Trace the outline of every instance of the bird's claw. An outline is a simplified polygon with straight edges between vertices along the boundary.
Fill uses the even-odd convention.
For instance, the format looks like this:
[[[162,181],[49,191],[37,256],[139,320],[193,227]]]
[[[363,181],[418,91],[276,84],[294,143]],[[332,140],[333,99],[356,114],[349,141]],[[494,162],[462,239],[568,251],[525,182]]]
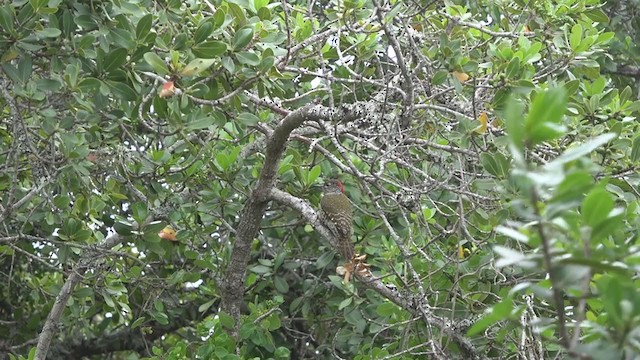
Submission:
[[[373,276],[369,269],[370,265],[365,262],[367,255],[354,254],[351,260],[347,262],[342,266],[338,266],[336,269],[336,273],[344,277],[343,279],[345,283],[349,283],[350,280],[354,273],[358,276],[367,277]]]

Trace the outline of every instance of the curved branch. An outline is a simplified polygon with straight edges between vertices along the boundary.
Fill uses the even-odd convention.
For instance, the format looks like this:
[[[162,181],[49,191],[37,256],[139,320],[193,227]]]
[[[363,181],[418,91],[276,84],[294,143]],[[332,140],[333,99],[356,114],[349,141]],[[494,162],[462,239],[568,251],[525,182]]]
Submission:
[[[519,36],[532,37],[536,34],[530,31],[524,31],[520,33],[508,32],[501,32],[493,31],[489,29],[485,26],[475,23],[468,22],[463,20],[462,21],[460,17],[456,17],[443,12],[440,14],[457,24],[478,30],[483,33],[487,34],[494,37],[505,37],[517,39]]]
[[[82,279],[87,270],[91,269],[102,257],[100,255],[102,250],[108,250],[122,242],[123,238],[117,233],[113,233],[105,238],[103,241],[91,249],[85,250],[56,297],[54,304],[48,315],[39,337],[34,360],[45,360],[53,337],[58,327],[61,316],[75,287]],[[154,214],[146,219],[142,224],[135,224],[132,226],[133,230],[143,227],[153,221]]]
[[[56,297],[54,304],[48,315],[38,339],[38,343],[34,359],[39,360],[45,360],[52,339],[57,329],[60,318],[75,287],[82,279],[85,272],[92,267],[98,258],[95,251],[85,251],[83,255],[62,287],[59,293]],[[122,240],[119,234],[115,233],[107,237],[97,248],[109,249],[119,243]]]
[[[448,336],[460,347],[464,354],[466,359],[485,359],[472,343],[470,339],[466,338],[463,334],[455,330],[454,324],[448,319],[435,315],[424,302],[418,296],[403,294],[387,286],[378,278],[370,278],[361,276],[356,274],[359,280],[367,287],[375,291],[384,297],[415,316],[423,318],[428,324],[437,327],[443,333]],[[268,198],[298,211],[307,222],[314,227],[317,232],[335,246],[337,241],[329,230],[319,220],[319,216],[310,204],[306,201],[283,191],[273,188],[269,194]]]
[[[640,67],[631,65],[620,65],[614,70],[609,70],[603,69],[604,72],[607,72],[613,74],[630,77],[638,79],[640,79]]]
[[[193,322],[208,316],[208,313],[202,313],[198,311],[199,304],[192,302],[178,306],[178,307],[166,326],[154,320],[144,323],[143,327],[151,331],[142,331],[141,327],[135,328],[127,327],[115,332],[110,333],[88,338],[70,337],[65,339],[57,346],[52,346],[49,358],[64,359],[79,359],[99,355],[104,355],[122,351],[134,351],[141,354],[147,350],[146,344],[150,343],[168,334],[188,326]]]
[[[231,256],[221,288],[222,297],[221,310],[232,316],[235,321],[235,327],[231,335],[237,337],[240,324],[240,307],[243,302],[244,288],[244,275],[250,258],[251,244],[254,238],[258,235],[260,224],[266,209],[271,191],[275,186],[278,166],[291,132],[302,125],[306,121],[338,121],[348,122],[371,114],[371,106],[377,106],[367,103],[355,103],[332,108],[311,104],[294,111],[281,120],[267,140],[264,164],[257,182],[243,209],[239,222]]]

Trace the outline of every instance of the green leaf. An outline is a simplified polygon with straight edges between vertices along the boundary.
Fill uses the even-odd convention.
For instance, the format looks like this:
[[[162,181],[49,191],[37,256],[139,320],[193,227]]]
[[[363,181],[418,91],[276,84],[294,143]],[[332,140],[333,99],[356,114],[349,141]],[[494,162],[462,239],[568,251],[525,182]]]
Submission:
[[[234,35],[233,44],[233,51],[238,50],[243,48],[250,43],[253,38],[253,27],[243,27],[237,31]]]
[[[152,14],[147,14],[140,19],[136,27],[136,37],[139,41],[140,40],[144,39],[149,33],[151,29],[153,17]]]
[[[101,294],[104,300],[105,300],[105,304],[111,308],[115,308],[115,302],[114,302],[112,297],[105,291],[104,290]]]
[[[601,261],[596,259],[590,258],[581,258],[572,256],[572,257],[558,259],[558,264],[584,265],[589,267],[597,273],[616,273],[624,275],[629,273],[629,268],[620,266],[620,263],[614,265],[607,263]]]
[[[490,312],[486,313],[481,319],[477,321],[471,326],[467,332],[467,336],[474,336],[482,332],[492,325],[499,321],[507,319],[513,308],[513,303],[512,299],[508,298],[504,298],[501,302],[493,306]]]
[[[260,65],[260,59],[256,53],[247,51],[237,52],[236,57],[240,63],[247,65],[253,66],[257,66]]]
[[[431,80],[432,84],[437,86],[443,84],[449,76],[449,72],[448,72],[444,70],[441,70],[436,72],[433,76]]]
[[[229,2],[228,1],[229,9],[228,13],[232,16],[231,17],[235,19],[234,23],[240,24],[244,24],[247,22],[247,18],[243,10],[248,8],[251,6],[247,6],[249,0],[234,0]],[[243,2],[242,7],[238,5],[238,2]]]
[[[289,286],[285,278],[284,278],[280,276],[275,276],[273,280],[274,280],[274,285],[277,291],[283,294],[285,294],[289,292]]]
[[[587,142],[578,146],[571,148],[561,155],[545,166],[548,169],[553,170],[561,166],[566,163],[573,161],[592,152],[599,147],[607,143],[613,139],[617,136],[615,133],[606,133],[594,138]]]
[[[333,259],[335,255],[335,251],[328,251],[324,253],[316,260],[316,268],[321,269],[321,268],[325,268]]]
[[[62,33],[60,29],[54,28],[46,28],[44,29],[36,32],[35,34],[37,38],[55,38],[59,37]]]
[[[505,72],[505,76],[510,79],[514,79],[518,77],[520,70],[520,59],[517,57],[513,57],[507,67]]]
[[[624,316],[620,306],[626,298],[633,296],[634,295],[629,296],[633,291],[630,282],[626,276],[608,274],[604,274],[596,283],[601,301],[607,317],[613,325],[620,328],[624,327],[626,322],[632,318],[631,316]]]
[[[524,105],[513,96],[510,96],[506,102],[506,105],[504,111],[504,117],[510,143],[510,150],[514,159],[519,163],[524,162],[522,151],[523,152],[525,131],[523,117]]]
[[[434,209],[425,207],[425,208],[422,209],[422,215],[424,216],[424,220],[428,220],[433,218],[436,213],[436,212]]]
[[[130,327],[132,330],[138,327],[144,323],[145,323],[146,319],[144,316],[142,316],[134,321],[130,326]]]
[[[268,5],[270,0],[255,0],[253,1],[254,9],[260,9],[267,6]]]
[[[62,85],[62,84],[59,80],[53,79],[38,79],[40,80],[36,81],[36,85],[40,90],[47,91],[55,92],[61,89]]]
[[[92,288],[84,287],[80,287],[82,288],[77,288],[74,292],[74,296],[78,298],[79,299],[88,297],[92,297],[94,294],[94,292]]]
[[[580,84],[580,81],[576,79],[568,81],[563,85],[565,89],[568,96],[571,96],[575,94],[579,88]]]
[[[244,113],[240,113],[237,117],[237,120],[241,122],[241,123],[249,126],[254,125],[260,122],[260,118],[253,114],[246,112],[242,112]]]
[[[32,73],[33,69],[32,58],[28,55],[24,57],[18,62],[18,66],[17,70],[19,78],[22,83],[26,83],[29,79]]]
[[[213,24],[209,21],[203,21],[197,29],[194,34],[194,44],[198,44],[204,41],[212,34],[213,28]],[[196,55],[196,56],[201,57],[203,56]]]
[[[591,240],[593,245],[596,245],[596,243],[612,235],[617,231],[623,226],[624,214],[624,208],[615,208],[611,210],[605,220],[593,227],[591,234]]]
[[[112,28],[110,31],[110,36],[113,41],[117,46],[125,48],[130,50],[134,49],[137,45],[135,41],[133,40],[132,35],[128,30],[117,28]]]
[[[123,48],[117,48],[105,56],[103,63],[103,70],[108,73],[114,70],[118,69],[127,61],[127,57],[128,51]]]
[[[614,201],[612,195],[602,188],[596,188],[587,195],[582,204],[581,211],[583,218],[588,225],[595,227],[607,218],[614,207]]]
[[[198,311],[202,313],[206,312],[217,300],[218,299],[213,299],[203,304],[198,307]]]
[[[222,64],[225,69],[230,73],[232,74],[235,73],[235,65],[232,58],[228,56],[226,56],[222,58]]]
[[[108,80],[106,83],[108,84],[110,89],[113,93],[121,98],[126,101],[134,101],[138,99],[138,95],[131,86],[124,82],[114,81]]]
[[[631,156],[630,158],[633,163],[638,162],[639,159],[640,161],[640,135],[639,135],[634,138],[632,145]]]
[[[384,302],[377,306],[376,311],[377,314],[384,317],[389,317],[393,315],[396,311],[398,307],[394,304],[390,302]]]
[[[530,145],[534,145],[546,141],[554,139],[565,133],[565,127],[561,124],[567,105],[567,100],[565,88],[559,87],[537,94],[533,102],[525,123],[527,139]]]
[[[480,157],[483,167],[491,174],[497,177],[501,178],[505,178],[509,174],[510,166],[508,161],[505,156],[500,153],[492,153],[494,154],[486,153],[481,153]]]
[[[241,326],[239,333],[241,339],[248,339],[253,336],[256,330],[256,326],[252,323],[246,323]]]
[[[631,99],[632,93],[630,86],[626,86],[620,93],[619,95],[620,103],[623,104],[628,100]]]
[[[10,34],[14,32],[13,17],[13,12],[10,4],[6,3],[4,6],[0,7],[0,27],[6,32]]]
[[[102,86],[107,86],[106,84],[96,78],[90,77],[89,77],[82,79],[82,80],[78,85],[79,88],[84,91],[87,92],[97,91],[101,89]]]
[[[497,226],[495,229],[496,232],[504,235],[515,240],[525,244],[529,242],[529,240],[528,236],[514,229],[504,226]]]
[[[132,229],[132,227],[130,223],[126,223],[122,221],[116,221],[114,224],[114,229],[118,234],[126,236],[131,235]]]
[[[136,221],[138,224],[142,224],[147,217],[148,215],[148,209],[146,203],[141,202],[137,202],[132,205],[132,213],[133,217]]]
[[[181,75],[186,76],[194,76],[209,68],[217,61],[214,59],[196,59],[192,61],[181,71]]]
[[[274,351],[274,356],[276,360],[286,360],[291,358],[291,352],[287,347],[281,346]]]
[[[275,62],[275,57],[273,56],[268,56],[263,58],[259,65],[259,71],[263,73],[267,73],[273,66]]]
[[[197,259],[199,257],[199,253],[197,251],[191,250],[185,250],[184,253],[186,259],[193,260]]]
[[[632,111],[639,111],[640,109],[640,101],[633,101],[632,104],[627,107],[626,106],[626,110],[631,112]]]
[[[574,60],[572,63],[577,66],[581,66],[587,68],[589,68],[598,69],[600,65],[599,64],[596,60],[586,58],[588,59],[582,59]],[[594,71],[589,74],[594,74],[595,77],[598,73]]]
[[[228,329],[233,329],[235,322],[232,317],[224,312],[223,313],[222,311],[218,313],[219,320],[221,325]]]
[[[151,315],[156,321],[162,325],[166,325],[169,324],[169,320],[167,315],[165,313],[158,311],[150,311]]]
[[[36,12],[40,11],[40,9],[46,6],[47,6],[48,1],[46,0],[29,0],[30,5],[31,5]]]
[[[534,127],[528,135],[529,135],[530,144],[538,144],[542,142],[552,140],[557,138],[563,135],[566,131],[566,126],[549,122],[543,122]]]
[[[568,202],[581,199],[589,190],[593,185],[593,177],[587,171],[578,171],[568,174],[556,188],[553,196],[550,202],[551,204],[560,203],[564,205]]]
[[[96,22],[91,16],[87,14],[88,15],[81,15],[74,18],[76,25],[81,27],[86,30],[91,30],[96,28],[97,27],[97,23]]]
[[[206,59],[210,59],[217,58],[224,54],[227,50],[227,44],[223,42],[219,41],[206,41],[201,43],[200,43],[192,48],[193,54],[199,58]]]
[[[579,46],[582,40],[582,36],[583,30],[581,25],[580,24],[576,24],[572,27],[569,42],[571,49],[575,51]]]
[[[514,306],[513,301],[511,298],[507,297],[492,307],[491,313],[501,319],[505,319],[509,317],[512,311]]]
[[[257,265],[249,269],[251,271],[258,274],[270,274],[271,272],[271,267],[269,267],[262,265]]]
[[[602,24],[606,24],[610,21],[609,20],[608,16],[600,9],[598,8],[594,8],[596,9],[590,9],[585,11],[584,14],[592,20],[596,22],[598,22]]]
[[[534,268],[537,264],[531,260],[530,256],[524,254],[518,251],[499,245],[495,245],[493,249],[500,257],[496,262],[496,267],[504,267],[513,265],[517,265],[524,268]]]
[[[90,230],[82,229],[80,230],[79,230],[73,234],[72,238],[77,242],[86,242],[93,234]]]
[[[226,153],[221,152],[215,155],[215,162],[218,167],[223,171],[226,171],[231,164],[231,162],[229,158]]]
[[[321,165],[316,165],[308,172],[307,177],[307,185],[310,185],[314,183],[318,179],[320,175],[322,170],[320,166]]]
[[[153,69],[158,75],[167,75],[170,73],[168,68],[166,64],[156,53],[152,52],[148,52],[143,55],[143,57],[145,60]]]
[[[271,10],[267,7],[261,7],[258,11],[258,17],[262,20],[270,20],[272,17]]]
[[[595,42],[597,44],[607,44],[610,40],[614,38],[616,33],[614,32],[606,32],[599,35]]]
[[[20,81],[19,76],[17,70],[13,65],[7,63],[3,63],[1,64],[3,72],[13,81],[17,83],[21,82]]]
[[[214,14],[213,18],[214,24],[214,26],[217,28],[221,26],[225,23],[226,15],[226,11],[220,8],[218,8]]]
[[[206,129],[213,125],[215,121],[216,120],[212,117],[203,117],[188,123],[186,127],[187,130],[197,130]]]
[[[350,305],[353,301],[353,297],[348,297],[340,302],[338,309],[341,310],[345,308]]]

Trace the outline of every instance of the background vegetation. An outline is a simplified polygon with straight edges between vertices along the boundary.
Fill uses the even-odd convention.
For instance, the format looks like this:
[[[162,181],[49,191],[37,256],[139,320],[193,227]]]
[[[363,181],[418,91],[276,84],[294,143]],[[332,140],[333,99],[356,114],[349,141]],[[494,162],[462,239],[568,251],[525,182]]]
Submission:
[[[407,1],[131,0],[13,0],[0,5],[0,357],[50,359],[270,359],[444,359],[533,358],[634,359],[640,355],[640,296],[638,280],[640,219],[638,113],[640,20],[637,2],[584,0],[536,1]],[[359,276],[346,284],[334,269],[343,263],[334,238],[318,216],[319,184],[335,176],[342,180],[353,203],[356,252],[367,255],[374,277]]]

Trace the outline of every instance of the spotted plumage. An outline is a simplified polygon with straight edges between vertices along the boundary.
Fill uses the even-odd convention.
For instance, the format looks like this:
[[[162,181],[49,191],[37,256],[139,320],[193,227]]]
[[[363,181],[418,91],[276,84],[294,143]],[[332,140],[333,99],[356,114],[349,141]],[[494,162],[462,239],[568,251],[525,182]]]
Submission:
[[[322,209],[327,219],[331,222],[330,227],[340,244],[343,257],[349,262],[354,256],[354,247],[352,241],[352,208],[350,200],[344,193],[344,188],[342,184],[339,180],[330,180],[325,185],[323,189],[323,196],[320,203]]]

